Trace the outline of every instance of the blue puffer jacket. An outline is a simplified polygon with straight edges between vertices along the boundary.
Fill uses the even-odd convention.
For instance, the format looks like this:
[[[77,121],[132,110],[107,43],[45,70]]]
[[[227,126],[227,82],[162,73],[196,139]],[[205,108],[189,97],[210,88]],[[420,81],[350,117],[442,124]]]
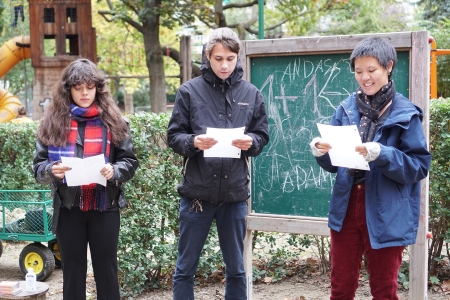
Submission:
[[[398,92],[396,94],[390,107],[390,114],[383,125],[376,133],[373,141],[379,143],[381,147],[380,155],[377,159],[369,163],[370,171],[366,171],[366,209],[367,225],[372,248],[376,249],[394,246],[405,246],[415,243],[418,226],[420,210],[420,181],[427,176],[431,161],[431,155],[428,150],[421,122],[423,117],[423,111]],[[328,226],[333,230],[340,231],[345,217],[353,182],[353,178],[346,173],[347,168],[331,166],[329,154],[316,158],[319,165],[324,169],[333,173],[337,172],[336,180],[330,201]],[[331,120],[330,125],[339,126],[359,124],[361,117],[356,105],[355,92],[348,98],[341,102]]]

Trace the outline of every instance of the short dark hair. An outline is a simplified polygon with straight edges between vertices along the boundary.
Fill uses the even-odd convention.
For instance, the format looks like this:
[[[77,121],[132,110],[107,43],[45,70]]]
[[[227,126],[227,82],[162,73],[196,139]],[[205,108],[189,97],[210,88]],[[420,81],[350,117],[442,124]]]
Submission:
[[[361,57],[365,57],[369,56],[377,59],[381,66],[385,67],[387,69],[391,60],[393,61],[392,69],[390,70],[391,74],[389,75],[389,79],[390,78],[396,64],[397,60],[397,54],[395,49],[390,43],[385,40],[378,37],[368,37],[359,42],[354,49],[350,57],[351,69],[353,71],[355,71],[355,59]]]

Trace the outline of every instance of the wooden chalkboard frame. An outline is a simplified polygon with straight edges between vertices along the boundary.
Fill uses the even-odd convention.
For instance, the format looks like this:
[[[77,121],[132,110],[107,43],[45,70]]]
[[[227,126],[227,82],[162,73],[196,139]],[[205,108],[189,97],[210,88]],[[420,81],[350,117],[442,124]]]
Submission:
[[[409,51],[410,55],[409,65],[409,95],[409,99],[424,110],[423,129],[428,142],[429,140],[430,58],[429,31],[417,31],[413,32],[406,32],[375,34],[366,34],[316,37],[301,37],[280,39],[252,40],[243,41],[240,56],[244,69],[245,79],[250,81],[251,67],[251,57],[285,56],[346,53],[350,54],[358,42],[369,36],[376,36],[386,39],[399,51]],[[245,241],[244,255],[248,286],[248,299],[252,299],[252,230],[262,231],[318,235],[329,236],[329,229],[327,223],[327,218],[323,218],[262,214],[252,212],[250,200],[247,219],[247,235]],[[416,244],[410,246],[410,264],[409,299],[427,299],[427,241],[426,234],[428,230],[428,210],[429,184],[428,177],[421,182],[421,211]]]

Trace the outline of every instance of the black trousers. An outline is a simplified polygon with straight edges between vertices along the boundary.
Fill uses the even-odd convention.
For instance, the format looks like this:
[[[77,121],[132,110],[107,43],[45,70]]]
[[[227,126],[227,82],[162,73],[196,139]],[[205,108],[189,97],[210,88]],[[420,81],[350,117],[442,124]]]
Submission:
[[[16,27],[17,25],[19,14],[20,14],[23,23],[24,21],[24,12],[23,5],[17,5],[19,6],[14,6],[14,20],[12,24],[11,25],[12,27]]]
[[[61,260],[63,271],[63,300],[86,300],[87,249],[87,244],[89,246],[96,285],[98,300],[119,300],[120,296],[118,280],[117,253],[118,238],[120,226],[120,215],[119,211],[106,212],[92,211],[83,212],[76,208],[70,210],[66,208],[61,208],[56,231],[57,241],[61,256]]]

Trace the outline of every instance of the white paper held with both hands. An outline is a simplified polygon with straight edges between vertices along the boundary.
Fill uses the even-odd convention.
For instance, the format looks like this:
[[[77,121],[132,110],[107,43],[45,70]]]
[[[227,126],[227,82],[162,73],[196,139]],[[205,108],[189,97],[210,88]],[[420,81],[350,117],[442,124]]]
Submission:
[[[217,140],[217,144],[210,148],[211,149],[204,150],[204,157],[212,157],[241,158],[241,149],[236,147],[231,144],[233,140],[240,138],[244,135],[245,127],[233,128],[214,128],[208,127],[206,131],[206,135],[210,136]]]
[[[105,165],[105,161],[104,154],[100,154],[82,159],[75,157],[61,157],[62,163],[67,166],[73,168],[69,171],[66,171],[65,174],[66,181],[68,186],[74,186],[87,185],[93,183],[97,183],[106,186],[106,177],[101,174],[101,170]]]
[[[356,125],[340,126],[334,126],[317,123],[317,126],[323,140],[330,144],[332,148],[329,152],[331,163],[335,166],[364,170],[370,170],[369,164],[362,155],[355,151],[356,146],[363,145]]]

